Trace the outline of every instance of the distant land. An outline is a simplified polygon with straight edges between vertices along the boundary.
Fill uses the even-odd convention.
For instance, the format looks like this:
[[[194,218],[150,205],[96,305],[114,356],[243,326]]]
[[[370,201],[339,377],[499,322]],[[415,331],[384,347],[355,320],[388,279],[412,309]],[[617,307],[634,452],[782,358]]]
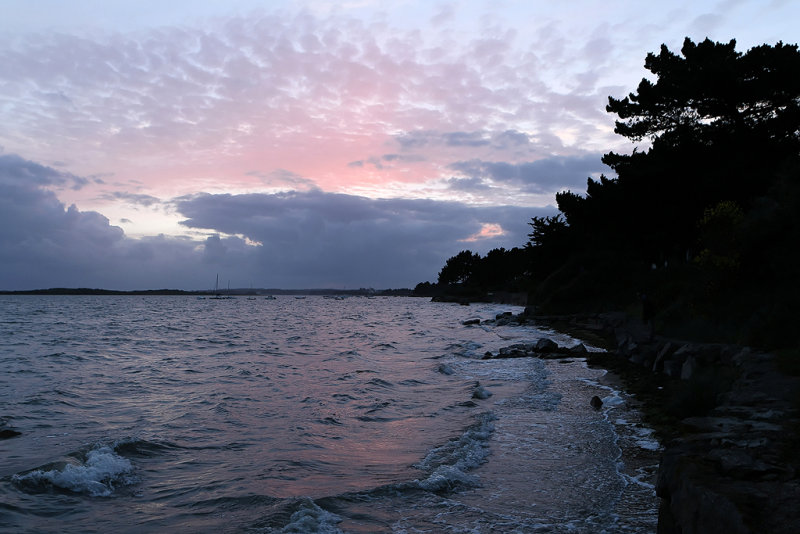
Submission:
[[[277,289],[255,288],[243,288],[219,290],[190,290],[164,289],[124,291],[92,288],[50,288],[46,289],[20,290],[11,291],[7,290],[0,290],[0,295],[152,295],[176,295],[201,296],[218,294],[223,295],[240,296],[293,295],[337,295],[360,296],[414,296],[413,290],[405,288],[399,289],[374,289],[370,288],[348,289],[332,289],[328,288],[308,289]]]

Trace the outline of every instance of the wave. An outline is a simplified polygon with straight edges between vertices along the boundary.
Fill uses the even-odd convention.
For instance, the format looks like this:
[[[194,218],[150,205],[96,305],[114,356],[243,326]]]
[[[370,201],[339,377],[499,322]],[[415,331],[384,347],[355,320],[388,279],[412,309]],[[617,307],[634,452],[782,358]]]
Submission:
[[[483,464],[489,455],[489,440],[494,430],[494,424],[495,416],[489,412],[480,415],[477,422],[466,429],[460,437],[451,440],[447,443],[430,451],[422,461],[414,466],[427,472],[427,476],[414,482],[423,490],[437,492],[449,491],[460,485],[472,486],[478,483],[477,478],[466,473]]]
[[[290,516],[289,523],[282,528],[280,532],[291,533],[302,533],[337,534],[341,532],[336,525],[342,521],[340,517],[319,507],[314,501],[309,498],[300,499],[300,504],[295,512]]]
[[[389,381],[378,378],[373,378],[367,382],[367,385],[380,387],[381,388],[393,388],[394,384]]]
[[[255,525],[250,530],[267,534],[292,533],[317,534],[341,534],[341,530],[336,526],[342,521],[341,517],[320,507],[313,499],[306,497],[283,500],[270,508],[274,509],[265,517]]]
[[[187,448],[168,442],[160,442],[130,437],[117,440],[113,442],[112,447],[115,452],[125,457],[154,457],[176,449]]]
[[[12,481],[18,488],[29,493],[43,493],[58,490],[98,497],[110,497],[117,488],[135,483],[134,470],[131,461],[116,453],[112,447],[103,445],[91,449],[84,453],[76,453],[67,457],[63,460],[45,465],[27,472],[19,473],[12,476]]]

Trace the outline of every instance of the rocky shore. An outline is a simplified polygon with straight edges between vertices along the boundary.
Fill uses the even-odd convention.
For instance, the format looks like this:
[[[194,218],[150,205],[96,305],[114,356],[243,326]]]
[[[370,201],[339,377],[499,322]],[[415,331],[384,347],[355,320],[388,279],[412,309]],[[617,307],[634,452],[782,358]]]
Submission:
[[[658,534],[787,534],[800,532],[800,396],[800,378],[780,372],[775,355],[735,345],[693,343],[656,336],[639,322],[620,314],[604,314],[562,317],[541,317],[527,311],[521,315],[501,314],[489,322],[497,324],[533,323],[569,333],[594,344],[605,344],[606,353],[587,353],[583,346],[564,348],[545,338],[534,344],[509,346],[496,354],[487,353],[484,358],[527,357],[560,358],[585,355],[591,364],[604,367],[620,375],[631,393],[643,403],[642,408],[661,435],[665,447],[660,464],[656,491],[661,500]]]

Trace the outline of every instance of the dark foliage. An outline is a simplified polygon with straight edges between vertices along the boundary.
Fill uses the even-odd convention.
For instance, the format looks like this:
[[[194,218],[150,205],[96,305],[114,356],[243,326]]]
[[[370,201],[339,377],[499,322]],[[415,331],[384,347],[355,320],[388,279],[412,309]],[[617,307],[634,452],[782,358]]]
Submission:
[[[421,283],[414,289],[417,294],[439,295],[448,292],[457,295],[482,295],[492,291],[520,291],[527,290],[530,277],[529,271],[531,252],[530,247],[516,248],[509,250],[502,248],[490,250],[485,257],[468,250],[462,251],[455,256],[449,258],[439,274],[437,284]]]
[[[617,115],[615,132],[634,141],[647,140],[649,148],[627,154],[607,153],[602,160],[616,172],[615,178],[589,179],[585,194],[566,191],[556,195],[560,215],[534,218],[524,255],[514,256],[516,268],[506,265],[495,280],[478,266],[496,269],[491,262],[464,251],[440,272],[440,282],[490,285],[513,279],[525,272],[536,303],[546,311],[587,311],[591,309],[636,307],[639,293],[647,293],[656,305],[656,321],[661,327],[680,329],[693,336],[775,346],[794,343],[792,322],[800,315],[797,276],[800,271],[800,98],[800,56],[797,45],[763,45],[738,53],[734,43],[694,42],[686,38],[679,55],[662,46],[658,54],[648,54],[645,63],[655,80],[642,79],[636,91],[621,99],[610,97],[606,110]],[[511,260],[510,254],[498,252],[498,259]]]

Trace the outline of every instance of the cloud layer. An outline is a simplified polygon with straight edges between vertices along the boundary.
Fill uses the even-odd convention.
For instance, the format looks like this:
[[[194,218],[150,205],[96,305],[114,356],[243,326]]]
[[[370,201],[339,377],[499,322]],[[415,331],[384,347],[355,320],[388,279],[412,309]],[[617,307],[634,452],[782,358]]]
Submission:
[[[157,287],[203,288],[218,274],[237,286],[405,286],[434,278],[446,259],[466,247],[479,252],[524,244],[531,216],[553,213],[554,194],[565,188],[583,192],[587,178],[607,171],[600,154],[634,148],[613,133],[613,118],[604,111],[608,95],[620,97],[637,87],[645,54],[665,43],[676,50],[684,38],[738,39],[742,48],[781,39],[794,43],[800,9],[792,2],[757,3],[726,0],[680,0],[643,9],[632,0],[603,4],[587,0],[564,3],[462,0],[438,4],[420,0],[340,3],[294,0],[218,2],[105,2],[90,0],[32,2],[8,0],[0,24],[0,270],[0,288],[89,285],[123,289]]]
[[[199,194],[174,199],[174,209],[184,217],[184,227],[208,234],[204,240],[165,236],[132,239],[100,213],[64,206],[47,187],[75,179],[56,170],[10,155],[0,156],[0,289],[27,289],[43,287],[102,287],[114,289],[180,288],[193,289],[210,287],[217,273],[235,287],[411,287],[421,281],[434,281],[444,259],[466,248],[484,253],[492,248],[524,245],[530,217],[553,212],[553,208],[477,207],[454,202],[406,199],[377,199],[316,191],[267,194]]]
[[[600,75],[608,60],[587,67],[566,62],[573,48],[548,25],[532,28],[529,35],[489,22],[478,33],[467,33],[446,22],[422,23],[419,28],[401,29],[379,20],[373,22],[342,15],[319,15],[303,12],[262,12],[213,20],[204,26],[166,27],[131,33],[35,34],[0,43],[0,63],[4,64],[0,97],[5,128],[0,137],[6,149],[38,161],[57,162],[81,176],[104,174],[114,179],[90,183],[82,194],[72,193],[69,200],[95,208],[111,201],[114,192],[165,197],[202,191],[286,191],[288,174],[329,192],[355,191],[371,197],[410,196],[408,185],[427,196],[445,198],[440,182],[453,162],[476,158],[519,165],[556,155],[564,157],[598,154],[614,141],[611,119],[602,109],[609,90]],[[521,190],[516,204],[544,204]],[[480,200],[498,203],[488,189]]]

